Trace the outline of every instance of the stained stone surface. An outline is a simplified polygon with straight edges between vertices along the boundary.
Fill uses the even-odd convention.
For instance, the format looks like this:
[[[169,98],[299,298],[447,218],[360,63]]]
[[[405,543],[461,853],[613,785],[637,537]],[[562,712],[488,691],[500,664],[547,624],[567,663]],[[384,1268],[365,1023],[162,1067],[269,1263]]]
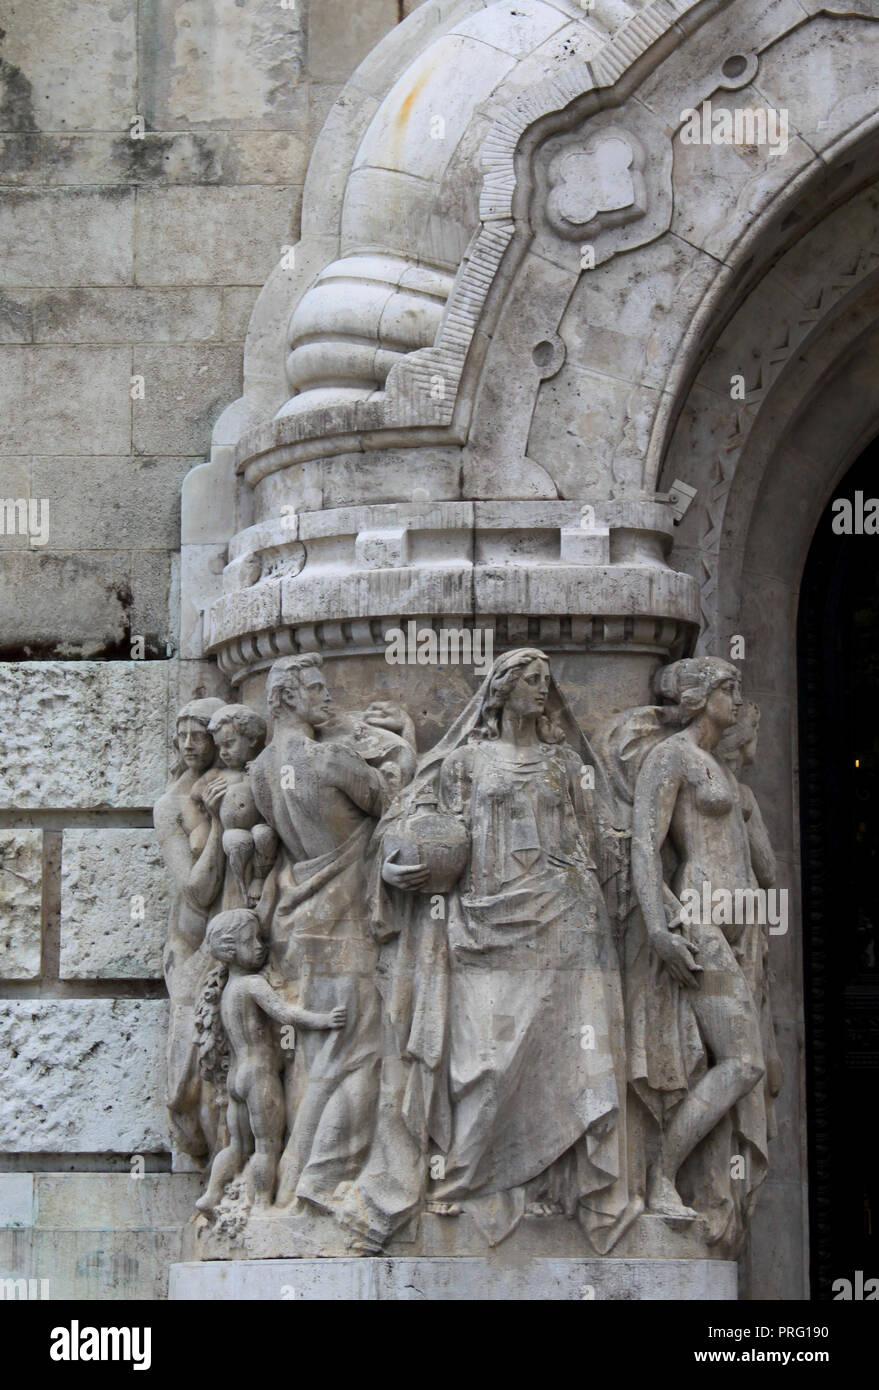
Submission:
[[[34,1220],[34,1175],[29,1173],[2,1173],[0,1177],[0,1230],[31,1227]]]
[[[173,1227],[186,1218],[186,1204],[198,1184],[198,1176],[145,1172],[142,1177],[132,1178],[130,1173],[85,1173],[43,1173],[34,1175],[34,1185],[38,1203],[34,1225],[37,1230],[106,1230],[111,1227],[121,1231],[155,1228]]]
[[[167,1295],[168,1265],[182,1258],[182,1236],[198,1179],[192,1176],[148,1172],[134,1179],[129,1172],[39,1173],[33,1174],[0,1174],[0,1278],[41,1277],[49,1281],[48,1297],[114,1300],[138,1298],[163,1300]]]
[[[167,664],[131,661],[102,663],[21,662],[0,664],[0,703],[5,713],[6,730],[0,751],[0,806],[23,809],[61,807],[143,807],[149,805],[163,783],[166,774],[165,711],[168,670]]]
[[[11,252],[3,259],[2,284],[18,286],[72,286],[93,283],[103,275],[108,286],[122,285],[131,278],[134,199],[132,190],[63,190],[44,192],[25,190],[6,194],[0,218],[0,234]]]
[[[0,347],[0,404],[7,422],[4,429],[5,447],[9,453],[49,455],[120,453],[127,448],[130,437],[130,362],[125,354],[104,346],[12,346]],[[54,395],[60,398],[57,413],[47,414],[42,403]]]
[[[7,999],[0,1004],[0,1050],[6,1061],[0,1107],[0,1144],[5,1152],[148,1153],[167,1147],[167,1123],[164,1111],[162,1072],[168,1005],[163,1001],[120,999],[67,1000]]]
[[[34,459],[30,479],[33,498],[51,497],[50,540],[66,551],[124,550],[129,547],[136,552],[160,552],[175,548],[179,533],[179,489],[191,462],[184,456],[146,455],[135,460],[122,456],[42,458]]]
[[[115,1229],[0,1231],[0,1279],[30,1277],[48,1279],[46,1295],[49,1299],[109,1301],[139,1299],[158,1300],[167,1298],[168,1266],[180,1258],[181,1236],[179,1222],[163,1228]],[[38,1297],[44,1286],[36,1286]],[[170,1175],[163,1175],[162,1181],[168,1182]]]
[[[176,646],[180,623],[168,566],[179,545],[179,478],[153,473],[141,531],[135,526],[142,456],[173,455],[184,470],[204,462],[218,416],[240,390],[243,342],[250,310],[271,268],[298,236],[304,178],[313,141],[345,78],[402,14],[396,0],[368,0],[355,8],[335,5],[327,23],[327,0],[216,6],[197,0],[164,0],[141,8],[131,0],[42,0],[4,15],[2,43],[2,179],[6,188],[0,212],[0,408],[4,418],[2,497],[27,497],[31,464],[55,517],[47,548],[11,563],[6,553],[0,596],[0,657],[117,658],[129,631],[158,635]],[[0,552],[28,549],[26,536],[0,533]],[[90,484],[105,478],[97,522]],[[142,377],[143,397],[131,398],[132,376]],[[157,542],[153,520],[169,525]]]
[[[41,830],[2,830],[0,834],[0,978],[13,980],[38,978],[40,971],[41,945],[42,835]]]
[[[710,1260],[605,1260],[537,1258],[516,1266],[483,1258],[433,1259],[380,1259],[275,1260],[177,1264],[171,1267],[169,1296],[172,1301],[198,1300],[375,1301],[553,1301],[728,1300],[736,1298],[736,1264]]]
[[[125,552],[82,550],[71,553],[32,549],[4,557],[3,604],[9,615],[3,627],[4,655],[18,653],[32,658],[47,650],[71,658],[88,658],[108,650],[118,652],[125,644],[129,622],[128,597],[130,593],[131,557]],[[70,615],[59,625],[58,592],[66,594]]]
[[[155,835],[151,830],[75,829],[64,831],[62,845],[60,976],[64,979],[137,978],[160,978],[165,927],[170,904],[166,877]]]

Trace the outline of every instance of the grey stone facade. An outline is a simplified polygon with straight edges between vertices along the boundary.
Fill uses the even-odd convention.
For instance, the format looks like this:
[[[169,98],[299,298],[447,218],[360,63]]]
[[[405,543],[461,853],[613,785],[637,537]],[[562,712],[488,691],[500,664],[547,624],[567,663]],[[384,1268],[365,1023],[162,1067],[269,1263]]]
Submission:
[[[646,699],[656,666],[690,651],[729,657],[740,634],[745,695],[762,707],[761,755],[751,777],[792,903],[790,931],[770,942],[776,1036],[785,1074],[768,1172],[738,1269],[742,1297],[808,1297],[803,1007],[796,745],[796,605],[807,548],[832,487],[876,429],[879,3],[853,3],[521,0],[513,8],[476,0],[312,0],[242,7],[174,3],[64,6],[42,0],[9,18],[0,54],[0,229],[1,498],[9,500],[0,537],[0,902],[0,1274],[54,1279],[53,1297],[165,1297],[168,1266],[188,1257],[183,1234],[200,1180],[172,1167],[163,1064],[168,1009],[160,962],[169,897],[152,831],[151,808],[170,779],[175,713],[194,695],[263,703],[266,669],[282,654],[321,650],[346,708],[396,693],[413,713],[422,752],[438,739],[476,687],[454,670],[437,698],[434,671],[406,667],[395,686],[383,658],[382,624],[401,615],[486,624],[501,647],[542,645],[585,730]],[[708,101],[787,112],[786,144],[682,142],[681,113]],[[602,145],[628,140],[632,196],[579,203],[566,193],[565,158],[589,159],[582,131]],[[696,493],[684,516],[674,516],[679,481]]]
[[[242,344],[255,298],[285,248],[299,240],[302,188],[313,142],[342,85],[369,50],[414,6],[375,0],[351,8],[345,0],[235,7],[164,1],[141,9],[134,4],[24,5],[6,13],[0,59],[0,370],[2,499],[48,500],[48,537],[4,512],[0,552],[0,703],[6,732],[0,777],[0,1021],[4,1035],[0,1172],[0,1275],[50,1278],[52,1297],[166,1297],[169,1265],[183,1255],[182,1233],[198,1190],[196,1178],[170,1172],[162,1063],[167,1026],[160,960],[169,903],[150,810],[167,777],[167,718],[178,706],[180,495],[184,475],[208,455],[213,424],[242,388]],[[129,1177],[136,1153],[145,1154],[146,1177]]]

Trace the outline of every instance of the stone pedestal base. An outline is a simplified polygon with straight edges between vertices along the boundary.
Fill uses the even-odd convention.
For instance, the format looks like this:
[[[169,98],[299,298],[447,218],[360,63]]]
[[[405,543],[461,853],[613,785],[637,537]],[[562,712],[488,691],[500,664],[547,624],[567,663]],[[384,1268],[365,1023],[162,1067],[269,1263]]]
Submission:
[[[347,1258],[246,1260],[179,1263],[170,1267],[169,1298],[173,1300],[434,1301],[551,1301],[555,1300],[696,1301],[734,1301],[737,1297],[737,1265],[730,1261],[699,1259],[618,1259],[534,1258],[509,1263],[493,1258]]]

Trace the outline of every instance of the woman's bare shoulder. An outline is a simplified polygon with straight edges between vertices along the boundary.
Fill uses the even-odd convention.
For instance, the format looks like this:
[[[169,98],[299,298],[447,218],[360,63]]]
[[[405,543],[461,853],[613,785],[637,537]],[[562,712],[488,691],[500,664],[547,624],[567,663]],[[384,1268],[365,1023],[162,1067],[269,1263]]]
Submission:
[[[640,771],[639,777],[658,777],[668,780],[685,776],[689,763],[693,745],[679,732],[671,735],[655,746],[646,757]]]

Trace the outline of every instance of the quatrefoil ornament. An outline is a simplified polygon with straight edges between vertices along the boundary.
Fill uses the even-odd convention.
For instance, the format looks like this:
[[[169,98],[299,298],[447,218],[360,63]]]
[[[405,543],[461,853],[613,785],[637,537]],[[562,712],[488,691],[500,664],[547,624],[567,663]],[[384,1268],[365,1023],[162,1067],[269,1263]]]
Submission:
[[[647,190],[644,175],[645,151],[635,136],[621,128],[610,127],[590,136],[582,146],[568,147],[554,157],[549,167],[550,190],[547,202],[547,218],[554,230],[567,240],[595,235],[606,228],[622,226],[644,216],[647,209]]]

